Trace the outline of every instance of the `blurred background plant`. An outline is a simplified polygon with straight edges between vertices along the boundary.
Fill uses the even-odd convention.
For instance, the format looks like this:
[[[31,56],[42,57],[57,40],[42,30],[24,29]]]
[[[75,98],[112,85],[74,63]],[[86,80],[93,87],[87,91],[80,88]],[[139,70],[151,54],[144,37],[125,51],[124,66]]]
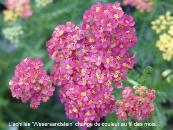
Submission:
[[[161,52],[162,50],[163,55],[163,59],[169,61],[170,61],[173,55],[173,16],[171,16],[171,12],[167,11],[165,15],[161,15],[155,20],[151,22],[152,26],[152,28],[158,35],[159,33],[159,39],[156,44],[156,45],[160,50]]]
[[[45,70],[50,71],[51,63],[45,45],[46,41],[49,39],[54,27],[58,24],[63,24],[67,21],[71,21],[77,24],[81,23],[83,12],[93,4],[98,1],[105,2],[114,2],[114,0],[61,0],[31,0],[32,15],[24,19],[21,17],[10,14],[9,17],[11,21],[6,18],[5,10],[8,10],[5,6],[5,1],[0,0],[0,67],[0,85],[1,83],[0,92],[0,129],[5,130],[7,129],[8,122],[31,122],[35,121],[44,122],[74,122],[66,118],[64,111],[64,106],[59,101],[57,96],[58,91],[55,92],[54,96],[48,103],[44,104],[37,110],[31,110],[28,106],[28,104],[21,104],[20,101],[13,99],[10,92],[8,83],[13,74],[14,67],[20,62],[21,58],[24,58],[28,56],[35,57],[40,57],[45,63]],[[162,52],[156,47],[158,43],[157,42],[160,36],[152,30],[152,26],[151,22],[157,19],[161,15],[167,14],[168,10],[173,15],[173,0],[152,0],[152,10],[149,12],[141,11],[129,5],[122,5],[125,12],[131,15],[135,18],[138,38],[138,45],[132,49],[137,60],[137,63],[133,70],[128,73],[129,80],[123,83],[126,85],[135,85],[135,83],[141,84],[149,88],[157,90],[156,105],[156,109],[153,114],[153,118],[142,122],[154,122],[159,124],[161,126],[155,127],[109,127],[91,128],[94,130],[163,130],[173,130],[173,91],[172,78],[167,79],[172,76],[173,66],[173,62],[171,58],[166,62],[162,57]],[[21,127],[20,130],[39,130],[43,129],[58,130],[68,130],[66,129],[75,130],[79,128],[75,127],[53,127],[49,128],[37,127]],[[115,114],[113,113],[103,119],[102,122],[123,122],[117,119]],[[164,29],[164,33],[170,29],[166,28],[159,25],[153,29],[161,30],[158,33]],[[160,40],[160,45],[163,45],[170,38],[165,38],[165,40]],[[115,91],[116,96],[120,96],[117,89]],[[168,23],[167,21],[163,20],[166,26]],[[120,0],[118,1],[122,2],[124,1]],[[169,35],[172,35],[171,31]],[[171,42],[171,47],[173,43]],[[172,19],[170,19],[171,23]]]

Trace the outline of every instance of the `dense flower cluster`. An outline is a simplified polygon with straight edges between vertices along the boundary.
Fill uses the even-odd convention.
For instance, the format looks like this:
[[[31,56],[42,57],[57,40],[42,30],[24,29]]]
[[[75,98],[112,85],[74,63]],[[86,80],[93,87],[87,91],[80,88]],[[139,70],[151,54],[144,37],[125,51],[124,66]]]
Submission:
[[[163,35],[162,33],[159,37],[159,39],[156,43],[156,45],[160,50],[161,52],[162,50],[163,55],[163,59],[168,60],[166,61],[170,61],[173,56],[173,35],[172,35],[165,33]]]
[[[147,118],[150,118],[155,108],[154,109],[154,104],[153,102],[155,98],[155,91],[153,90],[148,89],[143,86],[138,87],[130,88],[132,87],[126,87],[122,92],[122,102],[121,100],[117,100],[116,105],[117,103],[116,113],[118,118],[121,118],[125,120],[127,119],[128,115],[133,119],[138,121],[143,120]]]
[[[5,4],[7,8],[8,9],[4,11],[4,17],[5,21],[16,21],[17,17],[22,17],[20,18],[26,19],[32,15],[32,11],[31,7],[30,0],[6,0],[5,3]]]
[[[173,56],[173,17],[170,12],[168,12],[164,15],[159,16],[159,18],[152,22],[152,28],[158,35],[159,33],[159,39],[156,44],[156,45],[160,50],[161,51],[163,52],[163,59],[168,60],[166,61],[170,61]]]
[[[65,104],[65,110],[66,114],[70,119],[74,119],[81,123],[91,123],[95,121],[100,121],[101,118],[112,112],[116,111],[118,118],[127,119],[127,113],[135,120],[141,120],[145,118],[149,118],[154,108],[153,101],[155,97],[155,91],[147,89],[143,87],[133,89],[129,87],[125,88],[122,93],[122,101],[117,100],[113,94],[113,85],[119,88],[123,88],[122,81],[126,79],[126,74],[128,70],[133,68],[135,61],[134,57],[128,50],[137,43],[136,32],[134,26],[135,23],[132,17],[125,14],[124,13],[118,2],[111,4],[105,4],[97,3],[84,13],[83,17],[83,21],[81,25],[77,26],[70,22],[67,22],[66,25],[58,25],[54,30],[50,39],[47,43],[47,48],[50,58],[55,61],[52,67],[51,76],[48,76],[44,70],[43,62],[39,59],[33,60],[29,58],[24,59],[20,64],[16,66],[15,74],[9,84],[13,97],[19,99],[23,102],[31,101],[30,106],[35,109],[40,105],[41,101],[46,102],[53,94],[55,88],[52,85],[52,83],[60,87],[59,95],[61,102]]]
[[[73,83],[65,85],[61,90],[60,89],[59,95],[61,102],[65,103],[65,108],[66,114],[70,119],[74,119],[79,122],[82,123],[86,122],[89,123],[93,122],[94,121],[99,121],[101,117],[103,117],[112,112],[115,106],[115,100],[113,95],[112,94],[113,88],[108,86],[102,85],[93,86],[85,85],[87,86],[78,85],[74,83]]]
[[[169,29],[169,27],[173,25],[173,16],[171,16],[171,12],[168,11],[168,13],[167,11],[165,15],[161,15],[155,20],[151,22],[152,26],[152,29],[158,34],[162,33],[168,29]]]
[[[67,22],[66,25],[60,25],[55,28],[51,39],[47,42],[47,46],[49,54],[52,60],[56,62],[53,66],[52,73],[52,77],[55,84],[62,87],[60,91],[60,97],[62,102],[65,103],[65,108],[67,116],[71,118],[75,119],[80,122],[86,122],[99,121],[101,117],[102,117],[111,112],[115,104],[115,100],[111,94],[113,89],[111,85],[113,80],[116,87],[122,87],[121,81],[126,79],[125,75],[128,70],[132,68],[135,63],[135,60],[132,55],[128,51],[131,47],[135,45],[137,41],[134,25],[134,21],[132,17],[125,14],[120,6],[117,2],[113,4],[108,4],[102,5],[101,3],[97,3],[84,13],[82,25],[76,26],[70,22]]]
[[[15,26],[4,28],[2,31],[2,33],[6,39],[8,39],[11,43],[15,43],[17,45],[19,41],[20,37],[23,33],[23,29],[21,25],[13,25]]]
[[[123,3],[125,5],[130,5],[137,8],[140,12],[146,12],[144,11],[149,12],[152,10],[153,6],[153,0],[124,0]]]
[[[39,59],[31,60],[33,59],[27,58],[23,60],[22,59],[21,63],[16,66],[15,70],[15,74],[12,79],[9,83],[11,92],[13,97],[14,97],[21,100],[24,103],[28,102],[26,101],[31,101],[30,106],[31,108],[35,109],[40,105],[41,101],[45,102],[49,101],[48,100],[53,94],[55,88],[52,86],[52,82],[50,77],[48,76],[44,70],[42,61]]]
[[[36,6],[36,7],[40,8],[44,7],[53,2],[53,0],[35,0]]]

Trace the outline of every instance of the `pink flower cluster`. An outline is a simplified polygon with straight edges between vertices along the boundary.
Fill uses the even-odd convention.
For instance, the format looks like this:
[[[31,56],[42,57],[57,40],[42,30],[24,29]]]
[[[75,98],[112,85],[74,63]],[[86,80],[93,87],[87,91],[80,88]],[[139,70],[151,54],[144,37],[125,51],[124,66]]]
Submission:
[[[141,12],[145,12],[143,11],[150,12],[152,10],[153,6],[153,1],[151,0],[124,0],[123,3],[125,5],[130,5],[135,7]]]
[[[47,48],[51,59],[55,61],[52,70],[52,77],[55,84],[62,86],[60,92],[59,96],[64,104],[65,102],[65,107],[66,113],[69,118],[74,119],[80,122],[86,122],[99,121],[101,117],[102,117],[113,111],[113,107],[115,106],[115,100],[112,94],[112,81],[114,81],[115,86],[122,87],[121,81],[126,79],[125,75],[128,70],[132,68],[135,63],[135,60],[132,55],[128,52],[131,47],[135,45],[137,41],[136,34],[134,26],[135,23],[132,17],[125,14],[120,6],[117,2],[113,4],[105,4],[97,3],[84,13],[83,22],[80,26],[76,26],[70,22],[67,22],[66,25],[58,25],[54,30],[52,34],[52,38],[47,42]]]
[[[61,102],[65,103],[65,108],[66,114],[70,119],[74,119],[78,122],[83,123],[85,122],[90,123],[94,121],[99,121],[101,117],[103,117],[112,112],[115,106],[115,99],[113,95],[112,94],[113,88],[108,86],[101,85],[93,86],[85,85],[85,86],[74,84],[76,83],[73,83],[65,85],[61,90],[60,89],[59,95]]]
[[[12,79],[9,83],[11,92],[12,92],[12,96],[16,98],[21,100],[24,104],[25,103],[30,100],[31,101],[30,106],[31,108],[35,109],[40,105],[41,101],[45,102],[49,101],[48,100],[53,94],[55,88],[52,86],[52,82],[50,77],[48,76],[44,70],[44,67],[42,61],[39,59],[31,60],[33,59],[27,58],[23,60],[22,59],[21,63],[16,66],[15,70],[15,74]]]
[[[127,87],[123,90],[122,95],[122,101],[117,100],[116,105],[118,106],[116,110],[117,117],[126,120],[128,117],[128,115],[131,116],[132,119],[140,121],[141,120],[143,120],[147,118],[150,118],[155,108],[154,109],[154,104],[153,102],[155,98],[155,91],[153,90],[148,89],[143,86],[139,86],[141,87],[130,88],[132,87]]]
[[[130,48],[134,46],[137,42],[136,32],[134,26],[135,23],[132,17],[125,14],[124,13],[118,2],[111,4],[105,4],[97,3],[90,8],[92,9],[85,11],[83,18],[83,23],[77,27],[72,22],[67,22],[66,25],[58,25],[54,30],[50,39],[47,43],[47,49],[51,59],[55,61],[52,67],[51,76],[49,77],[44,70],[42,62],[38,59],[33,60],[29,58],[24,59],[20,64],[16,66],[15,74],[10,83],[10,87],[13,97],[20,99],[24,102],[31,100],[31,107],[35,109],[39,106],[41,101],[45,102],[52,96],[55,88],[51,84],[61,86],[60,89],[59,95],[61,102],[65,104],[65,110],[66,114],[70,119],[74,119],[81,123],[91,123],[95,121],[99,121],[101,118],[116,110],[118,118],[127,119],[127,113],[135,120],[141,120],[145,118],[149,118],[154,108],[153,101],[155,97],[155,91],[149,90],[144,87],[133,89],[127,86],[122,93],[122,101],[116,100],[113,94],[113,85],[119,88],[122,88],[122,81],[127,79],[125,76],[129,69],[132,69],[135,63],[135,60],[133,56],[129,51]]]
[[[24,19],[26,19],[32,15],[32,11],[31,7],[30,0],[6,0],[5,3],[6,6],[8,10],[12,11],[14,14]]]

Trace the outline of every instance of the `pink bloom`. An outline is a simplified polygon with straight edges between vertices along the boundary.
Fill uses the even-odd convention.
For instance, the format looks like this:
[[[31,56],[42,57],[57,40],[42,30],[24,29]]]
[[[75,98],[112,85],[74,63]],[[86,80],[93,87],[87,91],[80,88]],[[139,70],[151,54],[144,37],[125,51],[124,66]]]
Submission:
[[[132,17],[125,15],[119,3],[115,2],[117,3],[111,4],[105,4],[97,3],[84,13],[83,18],[83,22],[81,26],[76,26],[68,21],[65,25],[58,25],[54,30],[50,39],[47,43],[47,48],[51,59],[55,61],[51,74],[53,79],[54,83],[61,86],[59,96],[61,100],[65,105],[66,114],[70,119],[74,119],[79,122],[88,122],[99,121],[101,117],[105,116],[113,110],[115,106],[115,98],[112,94],[113,89],[112,84],[113,82],[116,87],[122,87],[122,81],[126,80],[126,76],[125,76],[129,69],[131,69],[135,63],[134,57],[128,52],[130,48],[134,46],[137,42],[136,34],[134,26],[134,21]],[[127,116],[123,113],[120,113],[121,116]]]
[[[39,59],[31,60],[33,59],[27,58],[23,60],[22,60],[20,64],[17,65],[15,70],[15,74],[9,83],[11,92],[13,97],[14,97],[21,100],[24,103],[30,100],[31,100],[30,107],[34,109],[35,109],[40,105],[41,101],[46,102],[47,102],[49,98],[53,95],[54,89],[53,85],[52,87],[52,82],[50,78],[46,73],[44,70],[42,61]]]
[[[116,110],[118,118],[122,118],[122,119],[126,120],[127,118],[126,114],[130,115],[131,118],[138,121],[143,120],[146,118],[150,118],[154,110],[154,106],[153,102],[155,98],[155,91],[153,90],[148,89],[142,86],[138,87],[140,88],[136,87],[135,88],[127,87],[125,88],[122,93],[122,101],[115,103],[117,104],[117,108]]]
[[[60,25],[55,28],[52,34],[52,38],[47,42],[47,48],[51,59],[56,61],[57,63],[65,58],[67,58],[66,59],[72,56],[72,52],[77,49],[79,49],[81,44],[77,41],[80,41],[83,33],[81,29],[70,22],[67,22],[66,25]]]
[[[130,5],[135,7],[141,12],[147,11],[145,12],[151,12],[152,8],[153,8],[153,4],[152,0],[124,0],[123,3],[125,5]]]
[[[63,59],[60,65],[61,66],[60,71],[63,73],[71,75],[73,73],[73,69],[75,65],[73,60],[69,59],[65,59],[64,61]]]
[[[61,89],[59,95],[62,102],[65,103],[65,110],[67,115],[70,119],[74,119],[79,122],[86,122],[90,123],[93,121],[99,121],[101,117],[105,116],[112,111],[115,105],[115,101],[114,96],[111,95],[112,91],[113,91],[112,87],[98,86],[91,88],[88,86],[81,86],[74,84],[76,83],[72,83],[65,86],[65,87]]]
[[[113,94],[112,82],[118,88],[122,87],[122,81],[127,79],[126,74],[128,70],[133,68],[135,61],[133,54],[129,53],[129,49],[134,46],[137,42],[136,32],[134,26],[135,23],[132,17],[125,14],[120,6],[120,3],[116,2],[113,4],[102,4],[98,2],[83,14],[83,21],[81,25],[77,26],[70,22],[67,22],[66,25],[60,25],[56,26],[49,41],[46,44],[50,58],[55,62],[52,67],[51,75],[52,81],[50,79],[43,69],[43,63],[38,59],[33,61],[28,58],[20,63],[16,68],[15,75],[11,81],[10,84],[13,97],[20,99],[24,102],[31,100],[31,107],[36,108],[39,106],[41,101],[46,102],[53,93],[54,89],[52,86],[52,82],[60,87],[59,97],[61,101],[65,106],[65,112],[69,119],[73,119],[81,123],[90,123],[99,121],[103,117],[112,112],[116,111],[118,118],[128,119],[127,115],[129,115],[136,120],[140,120],[151,117],[151,113],[154,109],[153,101],[155,97],[155,91],[144,88],[146,87],[141,87],[135,90],[129,87],[125,88],[122,93],[122,101],[116,100]],[[86,125],[81,128],[86,129]]]
[[[32,11],[31,7],[30,0],[7,0],[5,1],[5,5],[6,5],[8,10],[12,10],[16,15],[24,19],[26,19],[30,17],[31,15],[32,17]]]
[[[127,87],[123,90],[122,94],[122,98],[125,99],[129,97],[129,95],[130,97],[133,91],[134,90],[130,87]]]

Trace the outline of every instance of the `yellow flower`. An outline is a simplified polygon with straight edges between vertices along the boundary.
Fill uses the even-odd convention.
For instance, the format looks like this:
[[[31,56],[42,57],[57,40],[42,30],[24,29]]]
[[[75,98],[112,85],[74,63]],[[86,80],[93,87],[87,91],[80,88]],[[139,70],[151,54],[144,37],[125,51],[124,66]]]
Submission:
[[[163,32],[164,31],[169,28],[170,25],[173,25],[173,15],[172,17],[170,12],[168,12],[164,15],[161,15],[155,20],[151,22],[152,26],[152,28],[155,32],[156,31],[157,34],[159,34]]]
[[[5,21],[14,22],[16,21],[18,17],[20,17],[24,19],[26,19],[32,15],[32,12],[31,5],[29,0],[6,0],[5,5],[7,8],[4,12],[4,19]]]
[[[15,22],[18,16],[13,10],[6,10],[2,13],[4,13],[4,20],[8,22]]]
[[[163,52],[163,59],[168,60],[166,61],[170,61],[173,56],[173,36],[172,36],[167,33],[163,33],[165,34],[160,35],[159,39],[156,43],[156,45],[160,50],[161,51]]]
[[[152,21],[152,28],[158,35],[159,33],[159,39],[156,43],[156,47],[160,48],[159,49],[163,54],[163,59],[169,61],[170,61],[173,56],[173,17],[170,12],[166,12],[166,14],[164,15],[159,16],[155,21]]]

